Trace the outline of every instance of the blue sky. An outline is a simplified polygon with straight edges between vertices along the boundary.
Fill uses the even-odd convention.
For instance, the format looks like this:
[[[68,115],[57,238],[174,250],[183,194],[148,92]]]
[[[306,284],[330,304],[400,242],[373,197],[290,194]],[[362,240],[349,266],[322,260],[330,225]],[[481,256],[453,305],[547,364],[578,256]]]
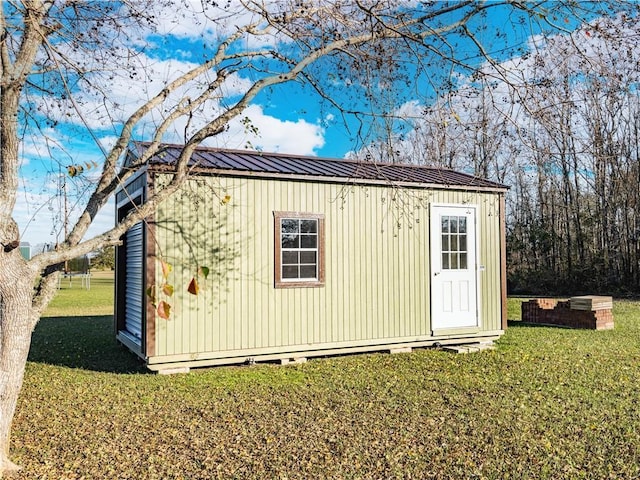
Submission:
[[[64,175],[66,165],[100,161],[102,154],[96,143],[96,139],[107,149],[120,129],[117,120],[125,117],[144,98],[154,94],[164,82],[190,67],[200,56],[204,39],[213,37],[221,25],[199,24],[186,17],[176,18],[167,12],[158,12],[158,18],[166,19],[160,27],[160,33],[148,34],[142,30],[133,40],[145,46],[138,63],[145,66],[143,75],[133,79],[125,75],[116,78],[108,86],[111,105],[108,109],[97,98],[85,97],[82,103],[85,113],[80,119],[77,115],[62,116],[62,122],[38,131],[37,136],[25,136],[22,154],[22,183],[14,215],[21,229],[22,239],[32,244],[53,243],[60,240],[64,227],[64,200],[60,192],[63,182],[67,193],[67,212],[71,221],[76,214],[84,192],[91,188],[91,182],[97,171],[89,169],[81,178],[70,178]],[[257,149],[315,156],[342,157],[352,150],[362,146],[356,135],[359,125],[353,117],[347,117],[346,126],[340,113],[319,99],[310,88],[296,83],[288,83],[277,87],[260,95],[245,113],[259,132],[257,136],[247,132],[239,118],[232,121],[228,132],[213,140],[209,144],[227,148],[243,148],[250,146]],[[489,50],[500,60],[507,60],[513,51],[505,48],[508,44],[525,48],[530,39],[519,30],[520,19],[499,13],[481,20]],[[417,87],[405,90],[395,90],[391,100],[395,109],[405,103],[415,108],[425,104],[436,96],[426,78],[450,73],[433,64],[433,71],[423,70]],[[90,233],[98,233],[113,225],[114,207],[109,204],[101,213]],[[354,91],[341,84],[343,101],[364,109],[366,104],[352,95]],[[480,62],[480,58],[466,50],[465,42],[457,45],[457,54],[473,62]],[[250,79],[240,76],[229,83],[231,97],[235,87],[240,93]],[[139,139],[146,139],[149,129],[136,132]],[[115,124],[107,120],[107,115],[115,117]],[[332,71],[326,71],[326,78],[331,80]],[[172,140],[179,141],[177,134]]]

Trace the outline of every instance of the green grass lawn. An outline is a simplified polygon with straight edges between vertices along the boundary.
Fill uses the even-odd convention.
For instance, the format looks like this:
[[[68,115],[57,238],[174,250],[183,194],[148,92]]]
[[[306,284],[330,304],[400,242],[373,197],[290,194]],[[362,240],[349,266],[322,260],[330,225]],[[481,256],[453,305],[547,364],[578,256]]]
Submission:
[[[111,271],[99,271],[91,273],[90,289],[83,288],[80,277],[72,277],[71,280],[63,278],[60,282],[60,288],[57,295],[51,303],[44,317],[70,317],[88,315],[113,315],[114,279],[114,273]]]
[[[195,370],[190,375],[162,376],[147,374],[133,356],[115,343],[111,318],[104,310],[110,301],[98,295],[96,284],[92,310],[83,310],[73,298],[81,292],[62,290],[50,310],[56,317],[45,318],[36,330],[30,360],[14,426],[13,459],[24,467],[20,479],[94,479],[329,478],[574,479],[637,478],[640,474],[640,302],[616,301],[614,311],[616,326],[614,331],[589,331],[526,326],[514,320],[494,351],[463,355],[424,349],[406,355],[370,354],[318,359],[297,366],[262,365]],[[519,317],[519,300],[512,299],[509,306],[510,318]]]

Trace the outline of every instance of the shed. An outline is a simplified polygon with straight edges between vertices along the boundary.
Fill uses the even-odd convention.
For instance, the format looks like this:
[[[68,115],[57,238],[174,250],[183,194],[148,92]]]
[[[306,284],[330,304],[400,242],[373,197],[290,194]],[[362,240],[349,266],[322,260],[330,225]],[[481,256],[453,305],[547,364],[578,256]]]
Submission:
[[[153,215],[128,230],[117,250],[115,312],[116,338],[144,360],[149,369],[157,371],[185,371],[192,367],[299,358],[368,351],[405,351],[415,347],[493,342],[506,328],[505,185],[452,170],[412,165],[375,163],[245,151],[199,148],[191,158],[192,176],[177,194],[156,208]],[[149,192],[167,182],[182,146],[165,144],[160,152],[134,174],[116,195],[117,220],[144,201]],[[127,161],[140,156],[149,144],[133,143]],[[172,308],[168,320],[157,307],[164,301]],[[199,294],[189,294],[191,279],[198,281]],[[174,292],[162,291],[165,284],[173,285]],[[161,267],[165,264],[173,266],[170,273]]]
[[[20,247],[20,252],[22,256],[25,260],[30,260],[32,255],[32,248],[29,242],[20,242],[19,249]]]

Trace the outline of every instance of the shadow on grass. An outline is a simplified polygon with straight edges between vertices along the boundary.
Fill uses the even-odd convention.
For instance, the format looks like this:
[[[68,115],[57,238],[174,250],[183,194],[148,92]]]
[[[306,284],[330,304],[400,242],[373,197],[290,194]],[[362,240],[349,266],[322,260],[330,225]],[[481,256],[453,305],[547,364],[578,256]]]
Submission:
[[[95,371],[115,373],[144,373],[148,372],[137,357],[123,347],[116,341],[113,329],[113,318],[110,314],[105,316],[55,317],[42,318],[33,333],[29,361],[74,368],[78,368]]]
[[[508,328],[515,327],[521,327],[530,326],[520,321],[522,320],[507,320],[507,326]]]
[[[525,322],[520,320],[508,320],[508,328],[514,328],[512,327],[521,328],[540,328],[557,327],[556,325],[542,324],[538,324],[529,322]],[[566,326],[562,328],[567,328]]]
[[[526,322],[519,320],[508,320],[508,328],[529,328],[533,329],[540,328],[553,328],[569,330],[573,329],[576,330],[589,330],[585,329],[573,328],[568,326],[551,324],[540,323]]]

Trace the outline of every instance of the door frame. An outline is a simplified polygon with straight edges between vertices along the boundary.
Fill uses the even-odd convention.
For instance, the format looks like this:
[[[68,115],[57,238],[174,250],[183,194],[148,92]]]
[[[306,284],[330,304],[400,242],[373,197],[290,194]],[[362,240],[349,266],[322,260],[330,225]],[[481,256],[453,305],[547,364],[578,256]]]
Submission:
[[[450,203],[431,203],[430,208],[429,255],[430,287],[430,318],[432,336],[452,335],[462,333],[474,333],[479,332],[481,325],[480,310],[480,259],[478,258],[480,250],[480,226],[478,221],[479,207],[474,204]],[[439,289],[434,286],[436,282],[441,280],[437,277],[441,274],[441,269],[437,268],[441,262],[441,229],[440,212],[446,209],[457,209],[472,213],[473,221],[473,239],[468,239],[467,251],[473,251],[473,265],[469,266],[472,271],[470,278],[474,284],[473,288],[475,304],[475,315],[473,321],[468,324],[447,326],[433,320],[442,316],[441,309],[436,312],[436,308],[440,303],[434,301]]]

